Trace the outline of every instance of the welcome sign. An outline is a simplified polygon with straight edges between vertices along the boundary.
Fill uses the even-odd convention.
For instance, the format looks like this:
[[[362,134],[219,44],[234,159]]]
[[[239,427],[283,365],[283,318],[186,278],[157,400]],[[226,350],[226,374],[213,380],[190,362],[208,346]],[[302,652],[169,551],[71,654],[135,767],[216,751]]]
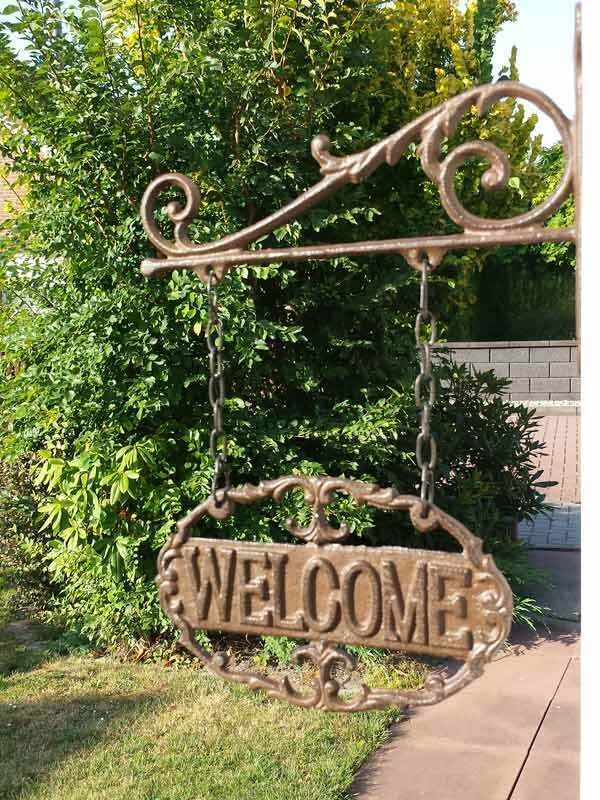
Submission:
[[[474,572],[461,555],[433,555],[429,552],[399,548],[369,548],[333,545],[323,547],[225,542],[218,540],[191,539],[185,545],[177,565],[178,592],[192,627],[255,634],[277,635],[316,640],[326,635],[328,641],[466,658],[473,643],[473,628],[484,626],[483,608],[476,602],[477,590],[473,582]]]
[[[210,498],[184,518],[160,555],[158,580],[163,608],[181,630],[183,644],[217,674],[300,704],[334,710],[355,710],[394,705],[433,703],[462,687],[479,674],[484,663],[508,635],[512,613],[512,593],[490,556],[482,554],[481,541],[455,520],[434,506],[423,519],[420,499],[370,484],[335,478],[291,476],[229,490],[220,507]],[[465,662],[457,674],[445,681],[433,674],[422,689],[410,692],[362,688],[358,697],[346,702],[334,677],[338,666],[353,667],[352,658],[334,644],[364,645],[436,656],[450,656]],[[408,512],[417,531],[444,528],[463,546],[459,554],[398,547],[359,547],[340,544],[348,535],[347,526],[331,527],[324,511],[336,492],[345,492],[358,502],[375,507]],[[222,652],[212,655],[196,642],[193,632],[197,629],[292,637],[313,643],[298,649],[299,660],[309,660],[318,667],[318,679],[309,694],[295,690],[287,678],[278,680],[238,669]],[[189,536],[207,515],[223,519],[234,513],[235,505],[269,499],[280,500],[286,492],[300,488],[312,510],[311,523],[303,529],[290,520],[289,530],[305,544],[254,543]]]
[[[189,232],[202,207],[200,188],[188,177],[177,172],[160,175],[148,185],[141,202],[141,220],[158,257],[144,259],[140,270],[148,278],[186,269],[207,285],[209,300],[209,396],[214,424],[208,443],[214,463],[214,487],[226,486],[182,519],[160,555],[158,582],[162,606],[181,633],[181,642],[215,674],[302,706],[343,711],[435,703],[464,687],[478,675],[510,633],[513,594],[490,556],[482,552],[482,542],[455,519],[433,505],[436,447],[431,425],[431,411],[435,398],[435,380],[431,367],[431,349],[435,342],[435,318],[428,306],[428,273],[439,266],[447,252],[502,245],[577,241],[577,226],[555,227],[544,224],[572,193],[579,196],[578,118],[571,120],[545,94],[510,80],[470,88],[431,109],[366,149],[344,156],[333,154],[328,137],[320,133],[312,140],[311,151],[320,168],[321,178],[299,195],[266,216],[212,242],[193,242]],[[231,489],[225,472],[226,452],[222,420],[224,396],[220,323],[217,312],[215,287],[232,268],[383,254],[401,256],[421,277],[420,302],[414,329],[421,370],[415,381],[415,404],[421,412],[415,455],[420,474],[421,497],[400,494],[395,490],[341,478],[292,476]],[[372,240],[269,247],[268,236],[319,205],[346,186],[364,182],[383,165],[393,166],[414,146],[424,172],[438,190],[440,203],[458,230],[440,235],[426,234]],[[550,195],[524,212],[505,219],[480,217],[465,207],[457,193],[456,176],[467,161],[476,158],[488,165],[481,175],[481,188],[487,191],[508,186],[511,161],[501,148],[487,139],[453,143],[464,118],[486,114],[498,101],[525,99],[554,122],[564,150],[564,173]],[[416,531],[444,530],[460,544],[460,553],[340,546],[349,533],[347,526],[331,527],[325,509],[337,491],[373,507],[408,513]],[[365,687],[351,697],[337,680],[339,667],[352,668],[353,660],[342,644],[367,645],[458,658],[465,663],[451,676],[430,675],[421,690],[405,691]],[[236,505],[280,498],[289,490],[300,488],[313,513],[309,527],[301,528],[292,521],[288,527],[305,545],[251,544],[191,536],[206,516],[223,519],[235,513]],[[317,673],[312,691],[295,689],[290,679],[261,675],[235,666],[225,653],[212,653],[199,645],[194,634],[199,629],[288,636],[307,641],[295,651],[296,661],[310,661]],[[160,193],[175,189],[183,193],[184,202],[170,200],[163,210],[173,226],[173,238],[168,238],[157,215]],[[578,99],[580,86],[580,30],[577,16],[576,51]]]

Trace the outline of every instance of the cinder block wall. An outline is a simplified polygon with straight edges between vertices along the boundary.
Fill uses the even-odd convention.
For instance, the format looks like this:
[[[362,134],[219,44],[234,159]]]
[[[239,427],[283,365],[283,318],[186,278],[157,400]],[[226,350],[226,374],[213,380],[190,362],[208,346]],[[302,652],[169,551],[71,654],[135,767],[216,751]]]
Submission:
[[[573,340],[563,341],[479,342],[449,342],[442,346],[452,352],[455,360],[480,371],[492,369],[500,377],[511,378],[509,398],[513,400],[580,400],[580,380],[577,357],[577,342]]]

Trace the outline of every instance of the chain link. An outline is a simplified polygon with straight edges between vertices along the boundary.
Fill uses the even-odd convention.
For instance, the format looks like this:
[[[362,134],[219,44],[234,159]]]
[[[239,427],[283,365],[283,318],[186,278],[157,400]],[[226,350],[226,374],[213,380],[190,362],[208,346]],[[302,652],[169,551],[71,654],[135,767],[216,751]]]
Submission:
[[[208,274],[207,289],[207,295],[209,316],[206,331],[206,338],[209,356],[209,371],[208,396],[213,414],[213,427],[210,434],[209,445],[210,454],[214,464],[214,469],[212,483],[212,494],[215,505],[219,508],[225,500],[230,486],[229,472],[227,460],[227,441],[223,428],[223,409],[225,397],[225,390],[223,366],[223,325],[218,313],[217,290],[217,278],[212,270]],[[222,489],[222,494],[219,499],[216,493]]]
[[[436,397],[436,381],[432,368],[432,348],[436,341],[437,321],[429,309],[429,287],[428,278],[431,266],[428,260],[424,260],[421,267],[420,304],[415,323],[415,341],[419,352],[420,370],[415,382],[415,400],[417,408],[421,411],[420,429],[416,441],[416,462],[421,471],[420,497],[423,508],[422,514],[426,517],[434,500],[434,484],[437,449],[436,441],[431,431],[431,413]],[[211,271],[208,278],[207,291],[209,318],[206,331],[206,338],[209,355],[209,374],[208,395],[213,414],[213,426],[209,441],[210,454],[214,462],[212,485],[213,499],[217,507],[222,506],[230,487],[227,457],[227,441],[223,428],[223,410],[225,395],[223,364],[223,327],[218,312],[216,275]],[[222,489],[221,499],[216,493]],[[429,330],[424,332],[426,325]]]
[[[420,303],[415,324],[415,335],[416,345],[419,352],[420,372],[415,382],[415,400],[417,408],[421,411],[420,430],[416,440],[416,462],[421,471],[421,480],[420,497],[422,505],[422,515],[426,517],[434,500],[434,488],[435,468],[437,460],[437,445],[430,426],[432,408],[436,398],[436,380],[432,368],[432,348],[436,341],[437,327],[436,317],[429,311],[429,288],[428,277],[432,267],[426,258],[421,266]],[[428,331],[423,330],[428,326]]]

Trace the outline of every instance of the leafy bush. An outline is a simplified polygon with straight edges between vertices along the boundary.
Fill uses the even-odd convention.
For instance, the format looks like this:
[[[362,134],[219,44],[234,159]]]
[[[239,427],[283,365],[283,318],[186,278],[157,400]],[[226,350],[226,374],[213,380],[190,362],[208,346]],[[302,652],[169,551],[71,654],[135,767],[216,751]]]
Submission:
[[[451,318],[447,329],[449,340],[533,340],[574,338],[576,331],[576,307],[575,244],[571,242],[546,242],[540,245],[506,247],[493,250],[483,263],[470,265],[458,264],[457,269],[461,270],[456,302],[458,308]],[[531,206],[536,206],[556,189],[564,171],[565,161],[562,143],[557,143],[541,149],[538,159],[538,165],[544,177],[540,189],[531,196]],[[574,197],[570,195],[548,222],[548,227],[566,227],[575,223]]]
[[[164,170],[190,173],[204,194],[194,236],[213,240],[273,211],[318,179],[307,145],[313,135],[327,129],[338,152],[349,152],[372,143],[423,111],[478,82],[490,36],[474,35],[475,24],[498,26],[513,14],[512,3],[498,0],[494,14],[475,18],[472,4],[463,12],[455,0],[377,4],[358,0],[270,3],[212,0],[99,3],[88,0],[62,12],[51,2],[22,0],[21,11],[4,19],[0,47],[1,154],[10,162],[24,193],[0,240],[2,289],[6,299],[0,324],[4,379],[0,395],[3,458],[33,457],[49,567],[65,615],[88,636],[109,645],[156,636],[168,628],[158,609],[153,581],[155,556],[176,519],[209,492],[211,473],[204,332],[208,315],[204,289],[193,275],[175,273],[165,281],[145,281],[139,273],[140,260],[151,252],[136,213],[147,181]],[[417,477],[413,456],[417,423],[412,387],[416,368],[412,329],[418,294],[417,279],[402,260],[391,257],[234,269],[219,290],[224,321],[227,377],[226,424],[235,481],[254,481],[295,471],[341,474],[414,491]],[[502,386],[490,374],[472,377],[458,367],[448,366],[434,423],[440,450],[438,502],[486,536],[502,534],[511,516],[535,513],[541,501],[528,475],[528,460],[536,448],[530,414],[486,396]],[[260,246],[354,239],[395,235],[451,229],[413,151],[393,171],[386,169],[263,240]],[[521,184],[484,199],[479,195],[480,164],[467,164],[459,182],[462,196],[472,209],[507,215],[525,207],[520,192],[539,189],[533,124],[514,100],[501,101],[486,119],[467,114],[459,136],[493,139],[508,152]],[[222,535],[256,540],[282,536],[279,523],[298,500],[292,496],[286,508],[245,508],[223,526]],[[338,506],[363,541],[410,540],[409,528],[340,500]],[[449,288],[441,270],[434,282],[436,308],[446,307]],[[470,253],[448,257],[453,264],[482,256]],[[15,37],[26,45],[15,53]]]
[[[29,459],[22,457],[12,461],[0,460],[0,570],[4,583],[17,591],[14,587],[18,586],[19,604],[21,608],[27,607],[40,609],[47,607],[50,591],[50,580],[44,561],[47,537],[38,531],[44,517],[37,511],[37,502],[41,497],[32,481],[32,465]]]

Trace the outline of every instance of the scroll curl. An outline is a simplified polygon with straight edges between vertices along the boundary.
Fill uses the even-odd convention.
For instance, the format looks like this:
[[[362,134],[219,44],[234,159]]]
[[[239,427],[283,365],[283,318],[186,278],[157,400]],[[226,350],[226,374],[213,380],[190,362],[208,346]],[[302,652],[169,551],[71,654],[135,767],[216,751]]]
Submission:
[[[330,140],[324,135],[316,136],[312,144],[312,152],[323,174],[346,173],[350,182],[362,181],[384,162],[391,166],[395,165],[411,143],[420,140],[419,151],[422,166],[429,179],[439,186],[441,203],[449,217],[464,230],[495,230],[540,224],[559,208],[570,192],[574,166],[573,149],[573,124],[546,94],[516,82],[504,81],[471,89],[449,100],[370,148],[347,157],[335,157],[329,151]],[[457,145],[443,160],[440,155],[443,141],[455,134],[462,118],[475,107],[479,116],[484,116],[496,102],[510,97],[529,101],[550,118],[557,128],[565,155],[565,168],[561,182],[551,196],[525,214],[503,219],[490,219],[477,216],[466,210],[459,201],[454,186],[454,178],[459,168],[470,158],[484,158],[491,164],[482,177],[483,188],[489,190],[501,188],[506,185],[510,176],[510,162],[503,150],[490,141],[476,140]]]
[[[166,255],[175,256],[194,248],[194,244],[189,238],[187,234],[190,223],[195,219],[200,205],[200,193],[195,183],[184,174],[175,172],[161,174],[151,182],[146,189],[142,198],[140,212],[145,229],[152,244],[160,251]],[[176,200],[170,201],[166,207],[167,215],[174,226],[174,241],[170,241],[162,235],[154,218],[156,210],[158,197],[162,191],[174,187],[180,189],[185,197],[185,205]]]
[[[432,109],[367,149],[345,156],[332,155],[327,135],[321,134],[312,140],[311,151],[320,166],[323,178],[288,204],[253,224],[213,242],[193,243],[188,236],[188,229],[199,209],[200,193],[193,181],[179,173],[168,173],[151,182],[142,199],[141,218],[150,240],[166,259],[146,259],[142,265],[142,273],[148,276],[162,274],[173,269],[190,269],[206,282],[211,268],[220,279],[233,264],[291,261],[383,252],[402,253],[413,268],[419,269],[424,254],[436,266],[447,249],[545,241],[574,240],[575,233],[573,228],[551,229],[541,227],[569,195],[573,183],[576,159],[574,125],[545,94],[516,82],[505,81],[473,88]],[[249,245],[321,203],[345,185],[362,182],[384,163],[394,166],[412,143],[419,143],[419,154],[425,174],[438,186],[441,203],[447,214],[464,232],[459,234],[307,246],[249,249]],[[565,169],[561,180],[552,195],[526,213],[503,219],[483,218],[467,210],[457,196],[455,185],[456,174],[469,158],[484,158],[489,164],[481,179],[483,189],[490,190],[505,187],[511,174],[508,155],[490,141],[475,140],[459,144],[442,159],[442,143],[456,132],[462,118],[475,107],[481,117],[497,102],[506,98],[527,100],[551,118],[557,128],[565,152]],[[154,217],[159,192],[175,185],[186,195],[184,205],[172,200],[167,207],[167,213],[174,226],[172,242],[163,236]]]
[[[449,217],[466,231],[495,231],[510,228],[540,225],[559,208],[571,191],[574,167],[573,140],[573,125],[553,101],[541,92],[514,82],[503,82],[471,90],[448,102],[445,109],[424,127],[420,149],[421,162],[426,174],[439,185],[441,203]],[[552,195],[526,213],[509,218],[495,219],[480,217],[470,212],[460,203],[455,190],[455,177],[458,170],[469,158],[484,158],[490,165],[483,175],[481,181],[484,189],[489,190],[505,187],[510,177],[510,163],[507,155],[496,145],[488,141],[476,140],[458,145],[440,162],[441,145],[444,138],[452,136],[456,131],[462,117],[475,105],[480,117],[487,113],[493,104],[508,97],[530,101],[550,118],[558,130],[565,154],[565,168],[562,179]]]

